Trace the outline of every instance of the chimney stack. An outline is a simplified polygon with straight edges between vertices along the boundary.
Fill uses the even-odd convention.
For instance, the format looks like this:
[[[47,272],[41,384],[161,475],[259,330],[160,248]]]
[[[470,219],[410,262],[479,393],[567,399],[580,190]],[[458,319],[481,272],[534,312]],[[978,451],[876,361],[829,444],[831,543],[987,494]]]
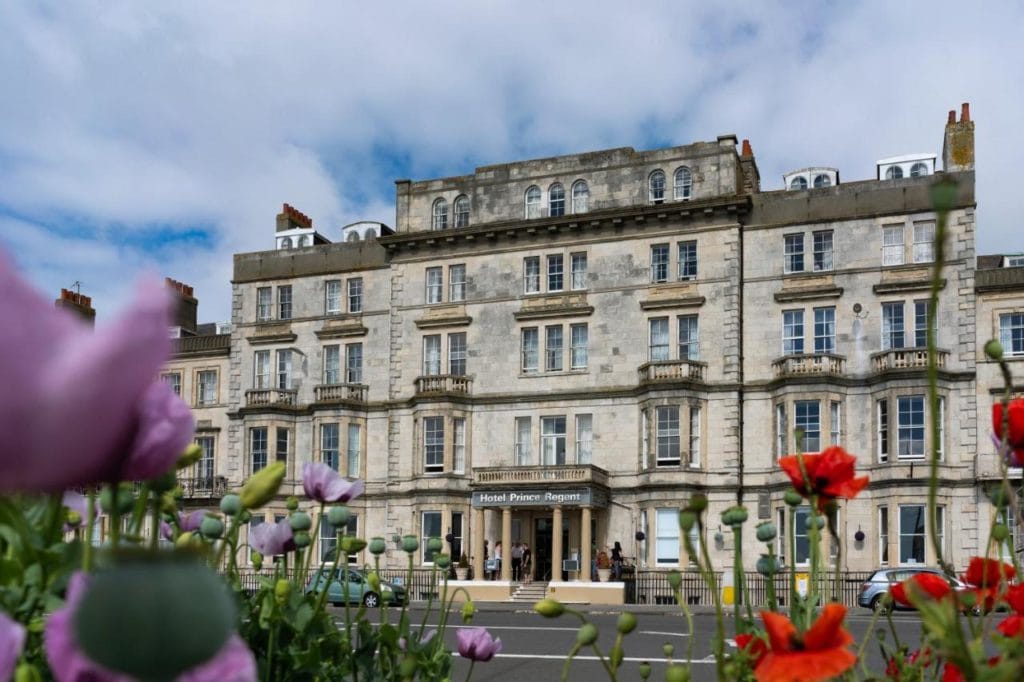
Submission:
[[[954,172],[973,171],[975,167],[974,122],[970,118],[969,103],[962,103],[960,120],[956,121],[955,111],[950,111],[945,129],[943,148],[943,163],[945,172]]]
[[[193,287],[170,278],[165,278],[165,283],[175,294],[179,302],[174,313],[173,325],[180,327],[183,336],[194,336],[197,331],[197,317],[198,301],[193,295]]]
[[[91,304],[91,297],[83,295],[81,293],[62,288],[61,293],[59,298],[55,300],[55,307],[68,310],[77,315],[91,326],[95,326],[95,317],[96,313]]]
[[[739,158],[739,184],[743,194],[752,194],[760,192],[760,183],[759,172],[749,139],[742,140],[742,152]]]
[[[288,204],[284,202],[282,212],[276,216],[276,231],[279,232],[294,229],[298,229],[302,228],[311,229],[313,225],[313,220],[300,211]]]

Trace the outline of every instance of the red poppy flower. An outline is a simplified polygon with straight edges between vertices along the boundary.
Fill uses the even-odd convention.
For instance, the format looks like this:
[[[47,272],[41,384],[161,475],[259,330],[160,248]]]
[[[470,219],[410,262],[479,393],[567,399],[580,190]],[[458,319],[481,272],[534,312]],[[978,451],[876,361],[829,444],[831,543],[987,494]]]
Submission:
[[[848,648],[854,641],[852,636],[842,627],[846,612],[845,606],[833,603],[825,606],[816,622],[802,636],[786,616],[764,610],[761,614],[769,639],[769,650],[756,662],[755,675],[758,682],[813,682],[830,679],[841,674],[855,665],[856,657]]]
[[[1015,399],[1008,402],[1008,429],[1007,440],[1010,450],[1011,465],[1020,466],[1024,461],[1024,399]],[[1003,411],[1001,402],[996,402],[993,406],[993,431],[997,439],[1001,442],[1003,437]]]
[[[1018,614],[1024,615],[1024,585],[1010,585],[1007,589],[1005,597],[1007,602],[1012,609]]]
[[[819,499],[819,509],[823,509],[827,501],[840,497],[852,499],[868,484],[868,477],[854,478],[856,458],[837,446],[833,446],[818,454],[791,455],[783,457],[779,460],[780,465],[800,494],[806,497],[817,495]],[[802,457],[806,480],[801,472],[800,461]]]
[[[1013,566],[994,559],[982,557],[971,557],[967,571],[962,577],[965,582],[971,585],[986,588],[998,587],[1004,578],[1007,582],[1015,576],[1015,570]]]
[[[752,634],[745,633],[735,635],[735,641],[738,649],[746,653],[755,669],[768,650],[768,646],[762,638]]]
[[[906,606],[914,606],[912,600],[924,597],[934,600],[939,600],[952,593],[952,589],[948,581],[941,575],[934,573],[917,573],[910,578],[891,587],[890,592],[895,601]]]
[[[1021,637],[1024,633],[1024,616],[1017,614],[1012,614],[998,624],[996,629],[1002,634],[1007,637]]]

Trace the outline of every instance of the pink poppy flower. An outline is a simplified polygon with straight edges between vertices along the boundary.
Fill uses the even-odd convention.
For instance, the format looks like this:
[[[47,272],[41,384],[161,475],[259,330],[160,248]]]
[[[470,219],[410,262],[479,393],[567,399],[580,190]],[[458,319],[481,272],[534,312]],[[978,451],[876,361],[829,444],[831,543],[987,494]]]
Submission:
[[[362,480],[348,481],[339,475],[336,471],[326,464],[306,462],[303,466],[303,485],[306,495],[312,499],[323,503],[330,502],[348,502],[362,494],[365,488]]]
[[[252,528],[250,532],[249,543],[252,548],[264,556],[271,556],[280,555],[295,548],[292,529],[289,520],[286,518],[277,523],[262,523]]]
[[[479,662],[489,662],[494,656],[502,650],[502,643],[500,638],[494,639],[485,628],[466,628],[458,630],[457,634],[458,650],[460,657]]]
[[[115,480],[147,480],[168,471],[191,439],[193,422],[190,410],[166,384],[155,379],[171,348],[168,333],[172,300],[164,285],[152,281],[141,284],[128,311],[112,324],[95,331],[34,291],[17,276],[7,258],[0,253],[0,316],[10,321],[0,339],[0,373],[7,385],[18,389],[0,392],[0,428],[5,434],[5,446],[0,452],[0,491],[28,491],[53,492]]]
[[[24,646],[26,632],[23,626],[9,617],[4,612],[0,611],[0,680],[8,680],[12,678],[18,660]]]
[[[74,637],[74,613],[88,585],[88,575],[78,572],[73,575],[69,583],[65,606],[51,614],[46,623],[44,634],[44,644],[48,663],[56,682],[79,682],[86,679],[92,682],[134,682],[130,676],[112,671],[91,661],[78,647]],[[254,682],[257,678],[256,660],[237,634],[231,636],[223,647],[211,660],[186,672],[178,677],[177,682]]]

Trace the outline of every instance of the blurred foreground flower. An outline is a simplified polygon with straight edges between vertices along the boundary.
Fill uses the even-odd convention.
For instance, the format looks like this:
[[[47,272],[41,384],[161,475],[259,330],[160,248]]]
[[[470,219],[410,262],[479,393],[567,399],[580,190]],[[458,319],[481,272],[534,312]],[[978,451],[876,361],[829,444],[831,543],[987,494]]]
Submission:
[[[855,640],[843,627],[846,609],[843,605],[830,603],[823,608],[820,616],[802,636],[791,621],[784,615],[766,611],[761,612],[769,642],[769,648],[755,663],[755,676],[758,682],[778,682],[796,680],[807,682],[830,679],[843,673],[856,663],[857,657],[847,648]],[[752,646],[751,654],[757,650]]]
[[[360,480],[349,482],[327,464],[306,462],[303,466],[303,485],[306,495],[315,500],[322,503],[333,502],[348,502],[362,494],[364,490],[364,483]]]
[[[1008,415],[1008,424],[1007,433],[1005,434],[1009,449],[1007,456],[1009,466],[1024,466],[1024,399],[1018,398],[1009,402],[1007,411]],[[1001,402],[997,402],[993,405],[992,416],[994,434],[1000,445],[1003,437],[1003,406]]]
[[[265,557],[270,556],[280,555],[295,548],[293,533],[289,520],[286,518],[276,523],[263,523],[256,526],[250,531],[249,543],[253,549]]]
[[[461,629],[457,632],[458,652],[461,657],[472,661],[485,662],[489,661],[502,650],[502,643],[500,639],[493,638],[487,630],[482,628],[467,628]]]
[[[85,574],[77,573],[69,581],[66,605],[50,615],[45,626],[45,647],[48,664],[57,682],[131,682],[133,677],[112,671],[90,660],[80,649],[75,638],[74,615],[87,589],[88,578]],[[231,636],[217,654],[210,660],[189,670],[177,678],[178,682],[247,682],[258,679],[255,658],[237,634]]]
[[[9,618],[4,612],[0,611],[0,680],[9,680],[14,672],[15,666],[24,646],[26,634],[25,628],[17,622]]]
[[[914,606],[913,601],[923,598],[929,598],[935,600],[940,600],[952,594],[952,589],[947,579],[940,575],[933,573],[919,573],[906,580],[892,586],[889,591],[895,601],[905,606]]]
[[[0,428],[6,436],[0,455],[0,491],[32,491],[53,492],[115,480],[148,480],[169,470],[192,437],[193,421],[190,410],[164,382],[154,380],[171,349],[168,331],[172,299],[163,285],[152,281],[141,284],[128,311],[113,324],[95,332],[36,293],[17,276],[7,258],[0,253],[0,316],[9,322],[0,338],[0,373],[8,387],[18,388],[0,393]]]
[[[869,480],[867,476],[854,478],[856,458],[837,446],[832,446],[821,453],[811,454],[790,455],[780,458],[779,463],[783,471],[787,474],[796,490],[805,497],[817,494],[819,510],[823,511],[827,502],[839,497],[851,499],[867,486]],[[802,458],[806,479],[800,465]]]

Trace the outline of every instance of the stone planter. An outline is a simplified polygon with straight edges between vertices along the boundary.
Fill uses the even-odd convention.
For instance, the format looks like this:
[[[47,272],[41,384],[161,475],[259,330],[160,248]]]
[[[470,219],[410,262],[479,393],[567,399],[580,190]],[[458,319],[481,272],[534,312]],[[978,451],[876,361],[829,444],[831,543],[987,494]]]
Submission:
[[[463,581],[467,580],[469,568],[455,567],[456,580]]]
[[[598,578],[600,582],[609,582],[611,575],[611,568],[598,568],[597,570]]]

